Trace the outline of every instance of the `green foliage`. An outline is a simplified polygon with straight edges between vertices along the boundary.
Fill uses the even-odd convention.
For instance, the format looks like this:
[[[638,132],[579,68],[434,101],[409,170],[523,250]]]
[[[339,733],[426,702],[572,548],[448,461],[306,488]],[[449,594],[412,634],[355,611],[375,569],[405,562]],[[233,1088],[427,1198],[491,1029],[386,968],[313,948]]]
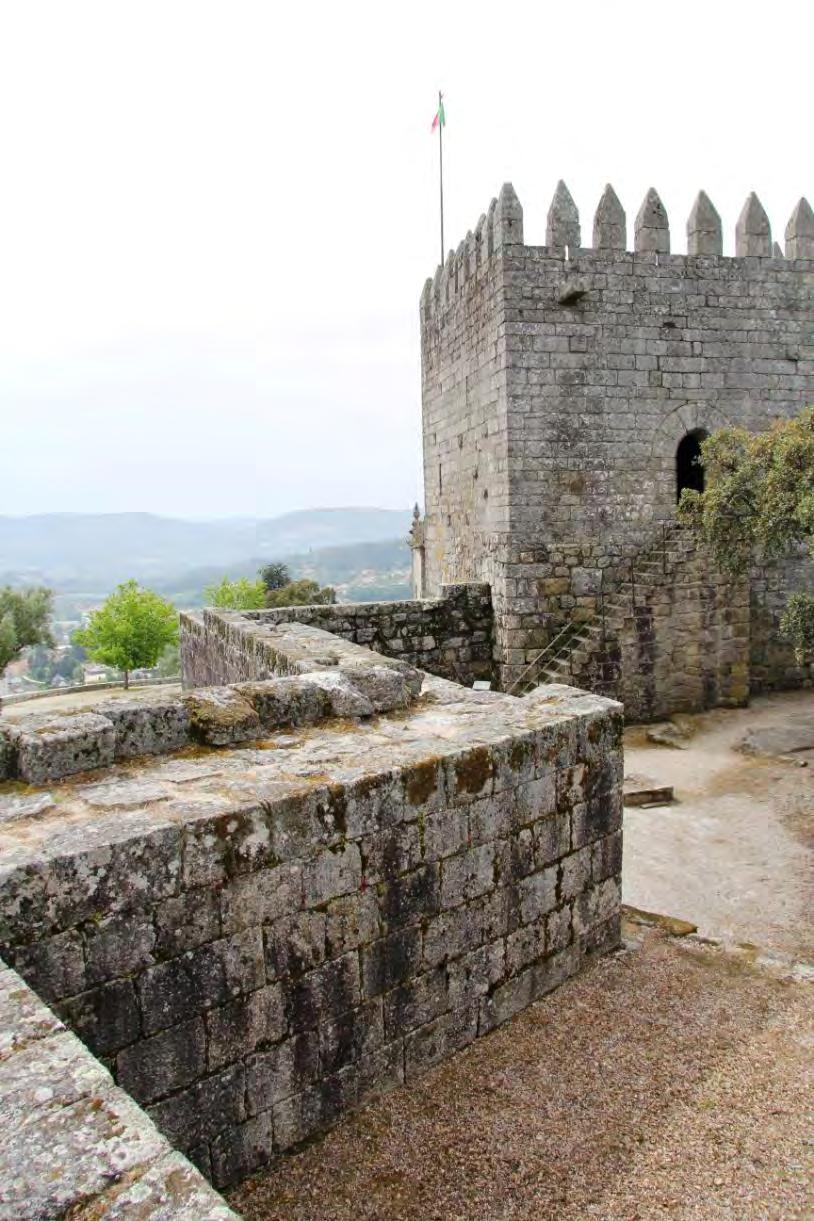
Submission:
[[[47,685],[51,684],[55,678],[60,677],[72,684],[80,684],[84,679],[84,662],[87,656],[85,649],[75,643],[66,649],[61,651],[55,651],[43,645],[37,645],[30,649],[27,655],[29,676],[37,682]]]
[[[690,526],[708,543],[721,567],[735,574],[747,572],[755,547],[769,558],[779,557],[792,545],[806,543],[814,556],[814,407],[808,407],[792,420],[776,422],[768,431],[754,434],[740,428],[723,429],[702,442],[702,459],[705,470],[705,492],[684,491],[678,510],[679,520]],[[802,593],[791,598],[780,629],[792,642],[799,662],[814,657],[814,597]]]
[[[266,588],[261,578],[254,580],[244,577],[233,580],[223,577],[219,584],[206,587],[204,592],[206,605],[223,609],[240,610],[262,609],[265,605]]]
[[[283,563],[276,562],[268,564],[260,568],[258,574],[268,592],[283,588],[292,581],[288,567]]]
[[[52,607],[53,594],[50,590],[38,587],[20,590],[14,590],[7,586],[0,589],[0,675],[12,660],[19,656],[24,648],[38,644],[53,645],[53,640],[49,626]]]
[[[806,593],[798,593],[791,596],[781,620],[781,633],[794,644],[795,657],[798,663],[802,665],[814,656],[814,596]]]
[[[330,605],[336,602],[335,590],[331,587],[322,588],[314,581],[304,579],[289,583],[281,588],[271,591],[266,595],[265,604],[269,607],[280,607],[304,605]]]
[[[178,646],[174,644],[166,647],[159,658],[156,664],[156,669],[159,676],[163,678],[173,678],[181,675],[181,669],[180,654]]]
[[[171,604],[152,591],[141,588],[136,581],[131,580],[118,586],[101,607],[91,613],[88,626],[75,634],[74,640],[85,648],[92,659],[122,671],[125,677],[125,686],[129,685],[129,672],[135,669],[153,667],[167,646],[175,644],[178,638],[178,614]]]

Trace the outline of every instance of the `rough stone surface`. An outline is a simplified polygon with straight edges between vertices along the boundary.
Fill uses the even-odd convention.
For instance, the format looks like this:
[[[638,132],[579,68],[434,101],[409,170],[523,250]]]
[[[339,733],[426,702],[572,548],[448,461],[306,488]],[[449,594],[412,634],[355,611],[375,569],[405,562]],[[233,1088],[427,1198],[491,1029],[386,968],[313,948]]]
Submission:
[[[687,223],[688,255],[721,255],[723,250],[722,227],[720,216],[706,193],[702,189],[696,198]]]
[[[564,181],[559,179],[547,217],[546,244],[550,247],[559,247],[578,248],[581,244],[581,235],[578,209]]]
[[[117,760],[142,755],[167,753],[187,745],[189,740],[189,710],[180,700],[153,700],[147,705],[136,698],[129,700],[112,700],[105,703],[103,715],[113,724],[115,731],[115,753]]]
[[[594,248],[572,251],[514,243],[480,259],[474,275],[455,291],[425,296],[421,306],[424,458],[426,514],[413,531],[424,588],[433,595],[449,582],[487,582],[492,592],[496,678],[508,690],[563,630],[575,640],[574,648],[561,639],[562,680],[618,696],[632,718],[660,719],[674,712],[742,702],[754,691],[814,682],[814,670],[800,667],[776,628],[788,593],[812,587],[814,567],[800,555],[775,563],[757,562],[749,581],[736,586],[675,525],[678,444],[690,433],[701,435],[731,424],[760,429],[772,418],[790,418],[814,399],[814,259],[770,257],[770,234],[762,207],[752,200],[740,224],[739,258],[708,251],[718,234],[714,210],[702,197],[693,211],[689,234],[699,253],[667,254],[666,215],[651,195],[639,215],[635,253],[623,250],[620,204],[606,191],[598,212]]]
[[[634,228],[634,250],[641,253],[670,254],[670,238],[668,217],[662,201],[654,188],[650,187],[636,217]]]
[[[8,753],[15,775],[28,784],[42,784],[62,776],[108,766],[114,762],[115,729],[106,717],[93,713],[77,713],[69,716],[47,715],[32,715],[23,723],[5,725],[3,732],[11,748]]]
[[[791,259],[802,258],[814,259],[814,211],[805,197],[801,197],[794,209],[785,230],[785,251],[786,257]]]
[[[121,764],[90,780],[83,777],[49,785],[49,806],[0,825],[0,947],[6,959],[106,1064],[134,1101],[114,1090],[102,1068],[89,1059],[73,1068],[73,1039],[28,989],[0,989],[0,1114],[4,1062],[47,1040],[48,1056],[37,1065],[22,1057],[7,1085],[7,1107],[24,1105],[47,1078],[52,1108],[9,1137],[8,1174],[14,1192],[34,1191],[27,1177],[16,1186],[11,1166],[31,1138],[43,1154],[26,1155],[44,1194],[40,1217],[67,1208],[86,1181],[97,1195],[109,1189],[122,1216],[144,1199],[147,1216],[164,1217],[174,1190],[187,1192],[191,1171],[166,1169],[168,1148],[135,1105],[141,1104],[164,1136],[220,1187],[237,1181],[327,1127],[370,1095],[398,1085],[492,1029],[576,972],[585,957],[618,944],[621,858],[621,709],[615,703],[564,687],[542,689],[526,701],[427,678],[419,700],[376,716],[266,729],[264,740]],[[368,706],[405,694],[403,669],[366,668]],[[337,678],[344,693],[345,675],[335,666],[294,678],[242,684],[236,702],[241,717],[255,689]],[[95,1109],[75,1099],[89,1076],[105,1084],[104,1103]],[[58,1180],[47,1173],[57,1155],[71,1166]],[[277,714],[256,700],[257,718]],[[85,1114],[77,1134],[64,1125]],[[216,706],[231,706],[220,688]]]
[[[625,251],[626,247],[626,214],[611,184],[607,184],[596,209],[593,226],[593,246],[598,249],[617,250]]]
[[[185,694],[180,700],[157,700],[150,694],[108,701],[87,713],[79,711],[61,715],[34,713],[0,727],[0,778],[39,784],[140,756],[160,754],[195,745],[221,747],[263,738],[269,730],[317,723],[329,717],[369,717],[382,712],[407,708],[421,689],[422,675],[404,661],[392,662],[316,628],[295,624],[271,629],[281,668],[294,670],[300,676],[268,680],[262,653],[251,647],[258,629],[248,625],[245,638],[232,631],[248,647],[238,667],[218,630],[208,630],[202,645],[197,622],[187,629],[185,650],[195,673],[238,669],[243,677],[254,667],[265,681],[208,687]],[[46,811],[53,802],[48,793],[0,795],[0,823]],[[117,784],[112,795],[102,786],[96,795],[101,805],[135,805],[147,795],[142,787]],[[233,630],[212,614],[211,624]]]
[[[492,604],[488,585],[458,585],[441,589],[439,598],[376,603],[294,607],[244,613],[212,611],[181,615],[181,658],[185,686],[203,686],[338,668],[362,691],[377,683],[376,711],[384,711],[384,685],[390,693],[386,701],[389,709],[421,690],[417,668],[467,685],[492,676]],[[408,691],[382,674],[383,669],[401,675]]]
[[[174,1152],[142,1110],[112,1080],[109,1073],[33,994],[16,972],[0,967],[0,1218],[16,1221],[43,1221],[68,1215],[80,1219],[142,1218],[146,1221],[222,1221],[235,1216],[184,1157]]]
[[[736,253],[737,257],[758,256],[769,257],[772,253],[772,242],[770,222],[762,204],[755,193],[751,192],[747,198],[736,225]]]

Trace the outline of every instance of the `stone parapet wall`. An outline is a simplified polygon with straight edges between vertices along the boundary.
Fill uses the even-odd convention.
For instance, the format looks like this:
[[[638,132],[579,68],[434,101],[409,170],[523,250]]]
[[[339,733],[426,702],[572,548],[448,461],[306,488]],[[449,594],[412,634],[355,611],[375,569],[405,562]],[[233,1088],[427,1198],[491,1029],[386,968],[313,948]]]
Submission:
[[[438,598],[372,603],[303,606],[246,612],[205,611],[181,616],[181,654],[183,678],[186,687],[228,682],[300,671],[300,660],[334,655],[345,660],[348,644],[356,646],[397,663],[403,663],[469,686],[474,680],[492,678],[493,618],[489,585],[447,586]],[[297,625],[332,634],[333,644],[323,636],[307,655],[296,651],[309,637]]]
[[[68,1217],[97,1221],[169,1221],[228,1221],[237,1217],[185,1157],[175,1151],[146,1114],[113,1081],[109,1073],[15,973],[0,962],[0,1217],[13,1221],[38,1221]]]
[[[308,628],[295,628],[278,655],[292,676],[261,681],[206,688],[165,700],[136,695],[120,700],[109,700],[87,711],[27,716],[18,721],[0,725],[0,780],[18,780],[28,784],[41,784],[142,756],[164,754],[197,745],[224,746],[263,738],[276,729],[313,725],[335,716],[365,717],[408,707],[421,689],[422,674],[403,663],[394,664],[342,641],[341,658],[322,652],[332,641],[326,633]]]
[[[410,714],[325,722],[318,731],[273,733],[263,745],[185,754],[54,786],[31,818],[3,824],[3,804],[18,798],[0,793],[0,947],[6,959],[92,1049],[168,1138],[220,1186],[229,1185],[329,1126],[372,1093],[398,1085],[502,1023],[577,971],[585,955],[613,948],[619,941],[622,797],[621,708],[565,687],[542,690],[528,700],[473,692],[430,678]]]

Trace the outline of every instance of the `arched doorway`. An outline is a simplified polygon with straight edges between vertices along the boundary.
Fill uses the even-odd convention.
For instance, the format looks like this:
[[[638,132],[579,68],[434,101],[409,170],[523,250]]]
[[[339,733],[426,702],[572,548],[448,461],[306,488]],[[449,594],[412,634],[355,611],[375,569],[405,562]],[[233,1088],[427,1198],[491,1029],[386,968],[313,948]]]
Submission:
[[[681,494],[685,488],[703,492],[704,488],[704,469],[701,463],[701,445],[708,435],[704,429],[696,429],[686,434],[679,443],[676,453],[676,500],[680,502]]]

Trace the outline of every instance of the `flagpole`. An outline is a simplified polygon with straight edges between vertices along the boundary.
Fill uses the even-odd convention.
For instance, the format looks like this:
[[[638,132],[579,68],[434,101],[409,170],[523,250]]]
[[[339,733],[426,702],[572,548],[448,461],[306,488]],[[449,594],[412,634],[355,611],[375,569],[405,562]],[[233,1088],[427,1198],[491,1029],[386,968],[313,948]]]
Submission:
[[[439,119],[439,172],[440,194],[440,224],[441,246],[441,266],[443,267],[445,259],[444,226],[443,174],[443,151],[442,136],[444,123]],[[439,89],[439,114],[442,114],[442,93]]]

